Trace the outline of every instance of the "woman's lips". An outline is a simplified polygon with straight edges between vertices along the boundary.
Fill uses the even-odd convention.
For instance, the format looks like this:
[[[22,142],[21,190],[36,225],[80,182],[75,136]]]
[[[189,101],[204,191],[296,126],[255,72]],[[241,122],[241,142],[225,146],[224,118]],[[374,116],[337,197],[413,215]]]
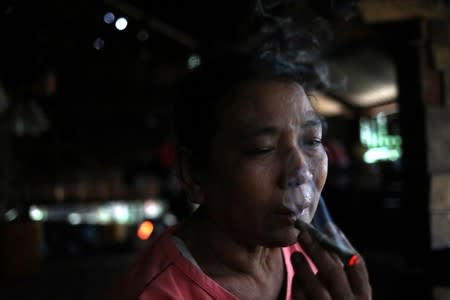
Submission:
[[[297,218],[300,218],[305,216],[308,211],[307,208],[305,208],[300,211],[299,212],[297,215]]]
[[[313,190],[315,189],[309,184],[305,184],[293,189],[288,190],[284,195],[282,204],[284,208],[293,212],[297,215],[304,214],[307,209],[311,206],[313,201],[314,195]]]
[[[301,204],[294,200],[289,199],[285,199],[283,202],[283,208],[276,211],[279,213],[289,214],[292,213],[297,214],[295,215],[301,214],[311,206],[312,202],[308,199],[304,199]]]
[[[310,205],[309,203],[304,203],[300,208],[293,210],[289,208],[284,208],[276,212],[275,214],[287,219],[292,222],[294,222],[299,218],[305,215],[308,211],[308,209]]]

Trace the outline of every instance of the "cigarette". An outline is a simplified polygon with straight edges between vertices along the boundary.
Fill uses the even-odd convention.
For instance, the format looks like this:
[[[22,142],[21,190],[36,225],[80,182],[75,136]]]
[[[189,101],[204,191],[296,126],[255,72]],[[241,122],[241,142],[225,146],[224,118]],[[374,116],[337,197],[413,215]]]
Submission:
[[[320,245],[327,250],[332,252],[338,255],[338,256],[345,265],[351,266],[355,265],[358,261],[358,257],[356,253],[352,250],[348,248],[338,244],[321,232],[309,224],[299,219],[295,223],[295,227],[301,231],[306,231],[310,233],[313,238],[317,240]]]

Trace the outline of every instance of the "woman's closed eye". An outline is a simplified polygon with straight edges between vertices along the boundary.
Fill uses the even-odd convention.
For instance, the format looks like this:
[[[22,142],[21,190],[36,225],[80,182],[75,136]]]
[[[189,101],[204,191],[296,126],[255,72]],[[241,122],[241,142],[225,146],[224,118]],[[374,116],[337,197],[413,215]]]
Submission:
[[[315,137],[311,138],[305,138],[300,141],[300,145],[305,148],[313,150],[318,148],[322,146],[322,139],[319,137]]]
[[[275,146],[269,145],[267,146],[257,146],[249,147],[249,148],[245,150],[245,154],[253,156],[258,156],[268,154],[275,150],[276,148]]]

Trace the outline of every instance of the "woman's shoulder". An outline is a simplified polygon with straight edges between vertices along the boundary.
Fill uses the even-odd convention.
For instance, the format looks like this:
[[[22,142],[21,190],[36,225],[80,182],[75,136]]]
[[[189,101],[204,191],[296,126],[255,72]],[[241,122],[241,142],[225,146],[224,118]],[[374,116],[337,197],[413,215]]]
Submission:
[[[176,228],[169,228],[148,245],[137,258],[131,267],[125,274],[109,295],[105,300],[132,300],[163,299],[236,299],[205,274],[194,264],[179,251],[174,241],[173,234]]]
[[[115,299],[119,300],[132,299],[139,299],[140,295],[145,288],[150,285],[167,271],[170,265],[173,264],[173,257],[177,255],[176,249],[171,242],[171,236],[174,228],[168,228],[153,240],[139,253],[131,266],[122,276],[106,298],[111,300]]]

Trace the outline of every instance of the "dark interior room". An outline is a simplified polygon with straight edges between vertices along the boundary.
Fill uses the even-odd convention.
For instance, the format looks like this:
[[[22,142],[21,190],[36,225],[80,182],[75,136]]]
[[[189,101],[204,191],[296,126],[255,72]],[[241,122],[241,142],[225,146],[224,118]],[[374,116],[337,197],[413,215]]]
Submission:
[[[227,52],[233,44],[248,48],[259,36],[253,33],[254,12],[298,21],[302,25],[325,26],[322,53],[328,84],[308,92],[312,105],[327,123],[323,141],[328,157],[328,176],[322,195],[334,220],[366,261],[374,299],[415,299],[450,300],[450,0],[332,0],[183,1],[166,0],[42,1],[6,0],[0,6],[0,236],[0,299],[100,299],[130,265],[141,250],[167,228],[182,221],[197,208],[187,200],[176,177],[176,153],[171,121],[172,104],[184,77],[210,58]]]

